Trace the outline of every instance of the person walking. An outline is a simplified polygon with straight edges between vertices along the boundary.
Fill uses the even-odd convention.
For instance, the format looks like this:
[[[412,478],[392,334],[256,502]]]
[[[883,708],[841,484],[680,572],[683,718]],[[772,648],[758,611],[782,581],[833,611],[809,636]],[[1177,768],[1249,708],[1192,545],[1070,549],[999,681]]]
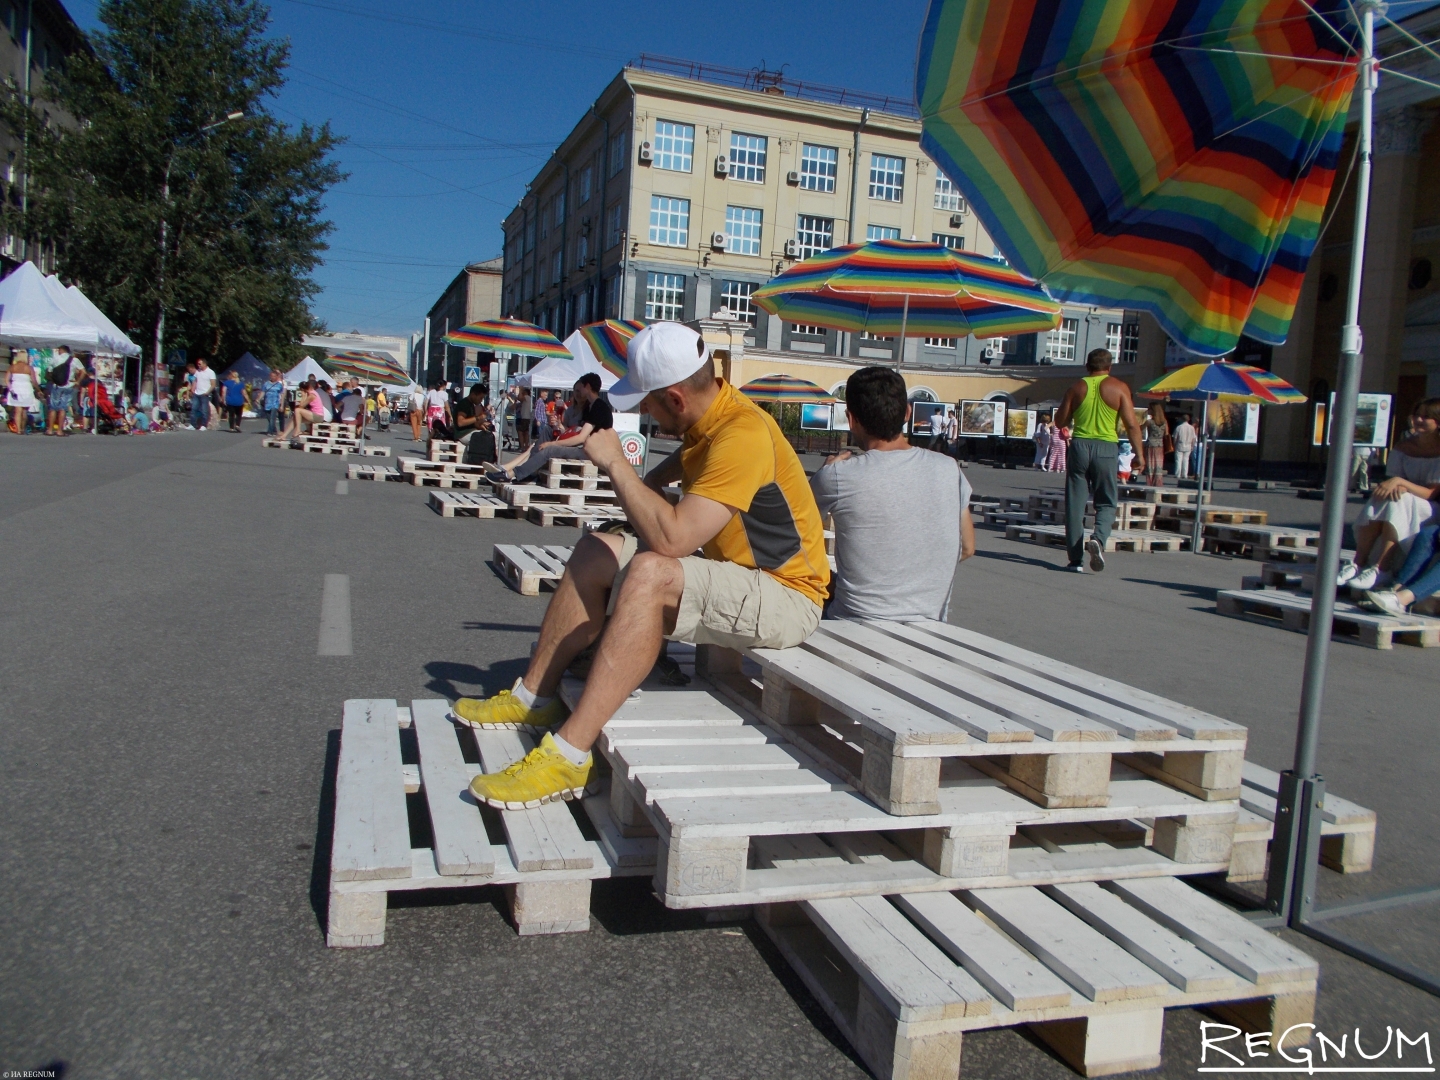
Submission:
[[[412,433],[412,442],[419,443],[422,439],[422,428],[424,417],[426,395],[420,384],[416,383],[411,388],[407,414]]]
[[[211,418],[210,407],[210,396],[216,385],[216,375],[204,359],[196,360],[194,373],[186,377],[191,389],[190,415],[192,427],[197,431],[207,429]]]
[[[1067,467],[1067,453],[1071,435],[1070,429],[1061,427],[1057,424],[1052,424],[1050,447],[1047,462],[1046,472],[1064,472]]]
[[[282,423],[282,404],[285,387],[278,370],[271,367],[266,381],[261,385],[262,401],[261,406],[267,422],[266,434],[273,437],[278,434]]]
[[[225,377],[221,385],[222,399],[228,424],[227,430],[232,433],[242,433],[241,424],[245,402],[245,388],[237,371],[231,370]]]
[[[1068,388],[1055,420],[1061,429],[1074,425],[1066,462],[1066,535],[1069,571],[1084,572],[1083,557],[1088,551],[1091,571],[1104,571],[1103,553],[1117,510],[1119,422],[1124,424],[1134,448],[1145,444],[1129,386],[1109,373],[1114,359],[1107,349],[1094,349],[1087,355],[1086,366],[1089,374]],[[1087,501],[1093,501],[1095,513],[1094,531],[1088,542],[1084,535],[1084,518]]]
[[[1182,415],[1181,420],[1172,433],[1175,456],[1175,475],[1178,481],[1186,478],[1190,472],[1191,456],[1198,442],[1198,434],[1188,415]]]
[[[453,420],[449,395],[445,392],[443,382],[435,381],[425,396],[426,424],[432,438],[445,439],[453,426]]]
[[[1033,467],[1048,471],[1048,460],[1052,436],[1052,428],[1050,416],[1043,413],[1038,420],[1035,432],[1033,437],[1036,449]]]
[[[83,364],[66,352],[48,374],[47,409],[47,419],[46,434],[64,436],[68,425],[68,414],[74,398],[72,373],[75,368],[83,369]]]
[[[531,430],[534,412],[534,405],[529,388],[521,387],[518,392],[518,397],[516,405],[516,426],[519,448],[522,452],[529,448],[531,440]]]
[[[1163,486],[1165,442],[1169,432],[1168,422],[1163,411],[1163,406],[1158,402],[1154,402],[1149,408],[1143,425],[1146,481],[1147,486]]]
[[[27,433],[29,422],[29,411],[39,405],[35,392],[36,382],[34,371],[30,364],[27,351],[16,354],[9,370],[8,383],[5,402],[10,410],[10,428],[15,434],[23,435]]]

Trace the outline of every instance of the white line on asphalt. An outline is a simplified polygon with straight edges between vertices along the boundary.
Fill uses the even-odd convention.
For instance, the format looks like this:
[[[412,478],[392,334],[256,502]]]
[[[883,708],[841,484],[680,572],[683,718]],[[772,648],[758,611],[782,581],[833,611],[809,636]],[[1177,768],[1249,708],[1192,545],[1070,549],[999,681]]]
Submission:
[[[324,579],[319,636],[318,656],[347,656],[352,654],[351,612],[349,578],[342,574],[326,574]]]
[[[339,480],[336,482],[335,493],[338,495],[344,495],[348,494],[348,480]]]

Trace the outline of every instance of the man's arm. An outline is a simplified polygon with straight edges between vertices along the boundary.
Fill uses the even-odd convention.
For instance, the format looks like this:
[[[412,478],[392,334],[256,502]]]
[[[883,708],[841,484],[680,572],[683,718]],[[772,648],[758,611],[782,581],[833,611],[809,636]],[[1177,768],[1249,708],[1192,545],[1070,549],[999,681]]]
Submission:
[[[1140,422],[1135,412],[1131,392],[1129,385],[1118,379],[1113,379],[1120,389],[1120,402],[1119,413],[1129,435],[1132,447],[1136,450],[1137,455],[1141,453],[1145,446]]]
[[[683,474],[682,463],[682,450],[678,449],[649,471],[644,478],[646,486],[660,493],[665,487],[682,479]]]
[[[602,429],[591,434],[584,447],[589,459],[609,474],[612,486],[633,529],[649,550],[666,557],[679,558],[691,555],[723,529],[737,510],[705,497],[687,496],[674,507],[657,491],[647,485],[625,459],[614,429]]]
[[[960,561],[964,561],[974,555],[976,549],[973,516],[968,506],[962,510],[960,525],[960,536],[961,540],[960,553]]]
[[[1056,427],[1068,427],[1074,411],[1082,399],[1087,388],[1085,383],[1081,381],[1074,384],[1067,390],[1056,413],[1054,421]]]

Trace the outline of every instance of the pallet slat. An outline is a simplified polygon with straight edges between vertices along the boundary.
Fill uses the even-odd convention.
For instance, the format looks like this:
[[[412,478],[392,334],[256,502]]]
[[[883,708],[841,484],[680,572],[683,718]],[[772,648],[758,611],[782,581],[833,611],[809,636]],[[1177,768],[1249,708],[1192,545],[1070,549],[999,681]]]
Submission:
[[[484,875],[494,873],[494,862],[489,841],[477,804],[469,793],[471,773],[461,754],[453,723],[448,717],[448,704],[440,699],[414,701],[412,709],[412,720],[420,750],[420,770],[432,825],[436,868],[444,875],[459,874]]]
[[[336,783],[335,827],[332,851],[332,879],[339,881],[409,877],[411,870],[408,818],[404,797],[396,718],[398,705],[392,700],[353,700],[345,702]]]

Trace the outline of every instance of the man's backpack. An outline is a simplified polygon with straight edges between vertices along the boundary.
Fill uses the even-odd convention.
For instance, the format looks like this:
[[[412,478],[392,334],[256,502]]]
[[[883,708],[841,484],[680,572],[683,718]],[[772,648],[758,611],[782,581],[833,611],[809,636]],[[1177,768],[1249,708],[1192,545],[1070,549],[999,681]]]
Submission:
[[[495,435],[492,431],[483,429],[475,431],[468,441],[464,458],[464,462],[468,464],[478,464],[497,463],[497,451]]]

